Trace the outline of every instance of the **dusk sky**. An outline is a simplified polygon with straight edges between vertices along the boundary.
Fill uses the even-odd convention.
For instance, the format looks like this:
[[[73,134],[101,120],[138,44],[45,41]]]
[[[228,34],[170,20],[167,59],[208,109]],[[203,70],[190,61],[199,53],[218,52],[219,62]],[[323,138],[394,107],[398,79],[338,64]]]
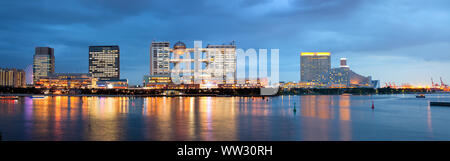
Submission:
[[[197,0],[162,0],[156,1],[140,0],[33,0],[28,1],[2,0],[0,4],[0,67],[26,68],[31,65],[35,46],[48,46],[54,48],[56,60],[56,72],[64,73],[71,72],[88,73],[88,45],[120,45],[121,77],[129,80],[129,84],[141,84],[143,75],[149,74],[149,49],[151,40],[176,42],[183,41],[189,47],[193,47],[193,40],[202,40],[204,45],[228,43],[235,39],[238,48],[265,48],[269,49],[276,48],[280,50],[280,81],[298,81],[300,77],[300,52],[332,52],[332,66],[337,68],[339,58],[346,57],[352,70],[360,74],[378,79],[382,82],[411,83],[417,85],[429,85],[431,76],[437,81],[441,76],[448,84],[450,80],[450,1],[446,0],[417,1],[411,0],[260,0],[231,0],[227,1]]]

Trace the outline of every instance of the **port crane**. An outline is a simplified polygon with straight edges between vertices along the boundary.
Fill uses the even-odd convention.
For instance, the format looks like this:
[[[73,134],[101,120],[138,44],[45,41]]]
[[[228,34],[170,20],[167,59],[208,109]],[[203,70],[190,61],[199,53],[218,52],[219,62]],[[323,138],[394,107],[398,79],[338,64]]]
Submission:
[[[390,82],[385,82],[385,87],[393,88],[392,87],[392,86]]]
[[[446,89],[448,88],[448,85],[443,82],[442,77],[440,77],[441,88]]]
[[[444,82],[441,76],[440,78],[440,82],[436,82],[432,79],[434,78],[431,78],[431,82],[432,84],[431,88],[438,89],[436,88],[445,89],[449,89],[449,86],[446,84]]]
[[[434,82],[433,78],[431,78],[431,84],[432,82],[431,87],[432,88],[434,89],[436,84]]]
[[[385,82],[385,87],[394,88],[395,89],[399,87],[394,83],[396,82]]]

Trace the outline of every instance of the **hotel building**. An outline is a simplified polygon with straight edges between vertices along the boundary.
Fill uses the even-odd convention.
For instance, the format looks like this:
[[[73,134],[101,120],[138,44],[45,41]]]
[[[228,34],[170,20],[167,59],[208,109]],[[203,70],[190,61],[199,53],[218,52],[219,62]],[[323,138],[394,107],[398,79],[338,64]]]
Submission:
[[[316,87],[339,88],[366,87],[375,87],[372,79],[370,76],[366,77],[358,74],[351,70],[347,63],[347,58],[340,58],[340,68],[331,68],[330,53],[326,52],[301,52],[301,82],[295,86],[304,87]]]
[[[304,82],[316,82],[321,80],[324,78],[322,78],[324,73],[328,73],[330,71],[331,67],[330,53],[328,52],[303,52],[302,51],[300,60],[301,62],[301,81]]]
[[[35,53],[33,59],[33,82],[34,82],[39,79],[39,78],[48,76],[54,73],[55,71],[55,62],[54,49],[49,47],[36,47],[35,49]]]
[[[116,80],[120,79],[120,53],[119,46],[89,46],[89,74],[93,75],[92,76],[92,77],[97,78],[101,80]]]
[[[343,88],[362,87],[376,87],[373,82],[371,76],[366,77],[356,73],[356,72],[352,71],[348,65],[347,64],[347,59],[345,58],[341,58],[340,61],[340,67],[338,68],[333,68],[327,73],[322,74],[320,78],[321,78],[320,83],[327,86],[327,87],[336,88]]]

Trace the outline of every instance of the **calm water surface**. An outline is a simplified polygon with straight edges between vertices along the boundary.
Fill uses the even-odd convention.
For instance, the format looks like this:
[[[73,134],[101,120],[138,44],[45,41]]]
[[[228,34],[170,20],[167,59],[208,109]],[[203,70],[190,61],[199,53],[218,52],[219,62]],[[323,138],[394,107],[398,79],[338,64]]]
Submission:
[[[240,140],[244,141],[253,140],[265,141],[318,140],[450,140],[450,107],[432,107],[428,106],[428,101],[450,101],[450,95],[427,95],[427,99],[416,99],[414,95],[380,95],[376,96],[286,96],[272,97],[265,101],[260,98],[242,97],[116,97],[94,97],[50,96],[43,98],[36,98],[22,97],[18,100],[0,100],[0,130],[3,136],[3,140],[173,140],[177,141],[192,140]],[[375,110],[370,109],[373,100],[375,104]],[[298,112],[293,112],[294,102]]]

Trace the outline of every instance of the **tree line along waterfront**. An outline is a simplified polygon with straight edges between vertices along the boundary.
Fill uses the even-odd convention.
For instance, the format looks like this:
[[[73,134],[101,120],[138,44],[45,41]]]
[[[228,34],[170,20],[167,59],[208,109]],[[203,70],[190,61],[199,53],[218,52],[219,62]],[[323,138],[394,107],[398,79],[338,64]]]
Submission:
[[[0,89],[0,94],[5,95],[23,94],[36,95],[46,95],[44,94],[53,95],[114,95],[137,96],[259,96],[261,91],[260,88],[245,88],[235,89],[225,88],[203,89],[135,89],[131,88],[127,89],[46,89],[30,87],[26,88],[2,87]],[[436,90],[423,88],[415,88],[397,89],[387,87],[389,88],[311,88],[279,88],[277,95],[340,95],[345,94],[360,95],[383,94],[405,94],[428,93],[440,92],[440,90]]]

